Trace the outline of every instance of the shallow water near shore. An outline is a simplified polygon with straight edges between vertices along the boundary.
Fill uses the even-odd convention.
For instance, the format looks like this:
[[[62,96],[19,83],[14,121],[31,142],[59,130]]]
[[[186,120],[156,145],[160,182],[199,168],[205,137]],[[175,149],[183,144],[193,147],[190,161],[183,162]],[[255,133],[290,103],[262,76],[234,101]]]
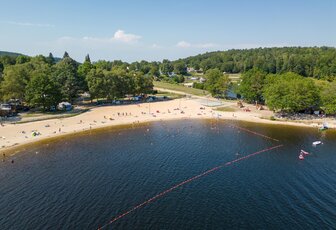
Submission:
[[[107,227],[109,229],[266,229],[336,228],[336,135],[335,131],[319,132],[315,129],[284,126],[259,125],[253,123],[209,120],[179,120],[181,121],[155,122],[135,128],[108,130],[83,134],[71,137],[61,137],[49,143],[45,142],[16,155],[12,165],[10,157],[0,164],[0,223],[1,229],[96,229],[122,213],[181,182],[214,167],[258,151],[281,144],[283,147],[259,154],[218,170],[178,188],[125,216]],[[234,128],[232,124],[279,140],[279,142]],[[297,158],[301,148],[311,153],[302,162]],[[316,147],[310,144],[316,140],[322,140],[324,144]]]

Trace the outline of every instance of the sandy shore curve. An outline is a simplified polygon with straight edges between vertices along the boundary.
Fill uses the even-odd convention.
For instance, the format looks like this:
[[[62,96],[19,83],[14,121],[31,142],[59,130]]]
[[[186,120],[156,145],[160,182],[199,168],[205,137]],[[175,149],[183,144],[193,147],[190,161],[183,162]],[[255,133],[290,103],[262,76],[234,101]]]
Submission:
[[[316,127],[319,125],[314,123],[306,124],[294,122],[273,121],[261,118],[260,114],[253,112],[246,112],[242,111],[234,112],[221,112],[213,110],[211,107],[204,106],[200,101],[188,98],[182,98],[180,99],[149,103],[125,105],[116,105],[96,107],[85,113],[72,117],[31,122],[19,124],[6,124],[0,127],[0,152],[7,152],[23,145],[66,135],[100,128],[141,123],[155,121],[181,119],[226,119],[237,120],[260,123],[273,124],[290,125],[308,127]],[[34,131],[40,135],[33,136]]]

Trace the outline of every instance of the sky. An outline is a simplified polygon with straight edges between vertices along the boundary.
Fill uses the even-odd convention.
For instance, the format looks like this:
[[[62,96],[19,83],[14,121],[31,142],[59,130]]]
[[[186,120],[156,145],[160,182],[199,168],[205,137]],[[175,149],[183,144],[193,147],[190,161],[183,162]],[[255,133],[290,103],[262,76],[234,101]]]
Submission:
[[[83,61],[86,54],[90,54],[91,60],[95,61],[103,59],[108,60],[138,61],[142,60],[157,61],[164,59],[173,60],[211,51],[265,47],[300,46],[336,46],[336,0],[196,0],[62,0],[0,0],[0,50],[16,52],[34,56],[39,54],[48,55],[51,51],[54,56],[62,57],[65,50],[70,56],[78,61]]]

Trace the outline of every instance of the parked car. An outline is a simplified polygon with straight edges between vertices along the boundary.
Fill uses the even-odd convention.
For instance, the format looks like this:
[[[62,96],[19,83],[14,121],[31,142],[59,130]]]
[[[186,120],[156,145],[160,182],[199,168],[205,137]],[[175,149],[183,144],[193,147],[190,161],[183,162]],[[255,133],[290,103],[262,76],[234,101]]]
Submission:
[[[3,117],[12,116],[16,114],[15,110],[13,110],[12,106],[9,104],[0,104],[0,116]]]
[[[72,110],[72,106],[71,103],[67,102],[62,102],[58,104],[58,109],[61,110],[69,111]]]

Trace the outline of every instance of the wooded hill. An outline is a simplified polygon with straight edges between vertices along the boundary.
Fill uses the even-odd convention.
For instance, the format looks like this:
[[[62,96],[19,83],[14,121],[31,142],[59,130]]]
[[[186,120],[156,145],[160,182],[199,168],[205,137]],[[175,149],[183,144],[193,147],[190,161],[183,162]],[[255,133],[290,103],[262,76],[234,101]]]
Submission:
[[[13,52],[1,51],[0,52],[0,56],[5,56],[16,57],[22,55],[24,54],[22,54]]]
[[[330,47],[285,47],[281,48],[267,48],[245,49],[240,50],[236,49],[225,51],[210,52],[174,61],[174,63],[184,63],[189,67],[191,67],[197,70],[202,69],[204,72],[210,69],[218,68],[220,70],[227,73],[243,73],[255,67],[268,73],[278,73],[293,72],[307,77],[322,78],[327,79],[336,77],[336,48]]]

